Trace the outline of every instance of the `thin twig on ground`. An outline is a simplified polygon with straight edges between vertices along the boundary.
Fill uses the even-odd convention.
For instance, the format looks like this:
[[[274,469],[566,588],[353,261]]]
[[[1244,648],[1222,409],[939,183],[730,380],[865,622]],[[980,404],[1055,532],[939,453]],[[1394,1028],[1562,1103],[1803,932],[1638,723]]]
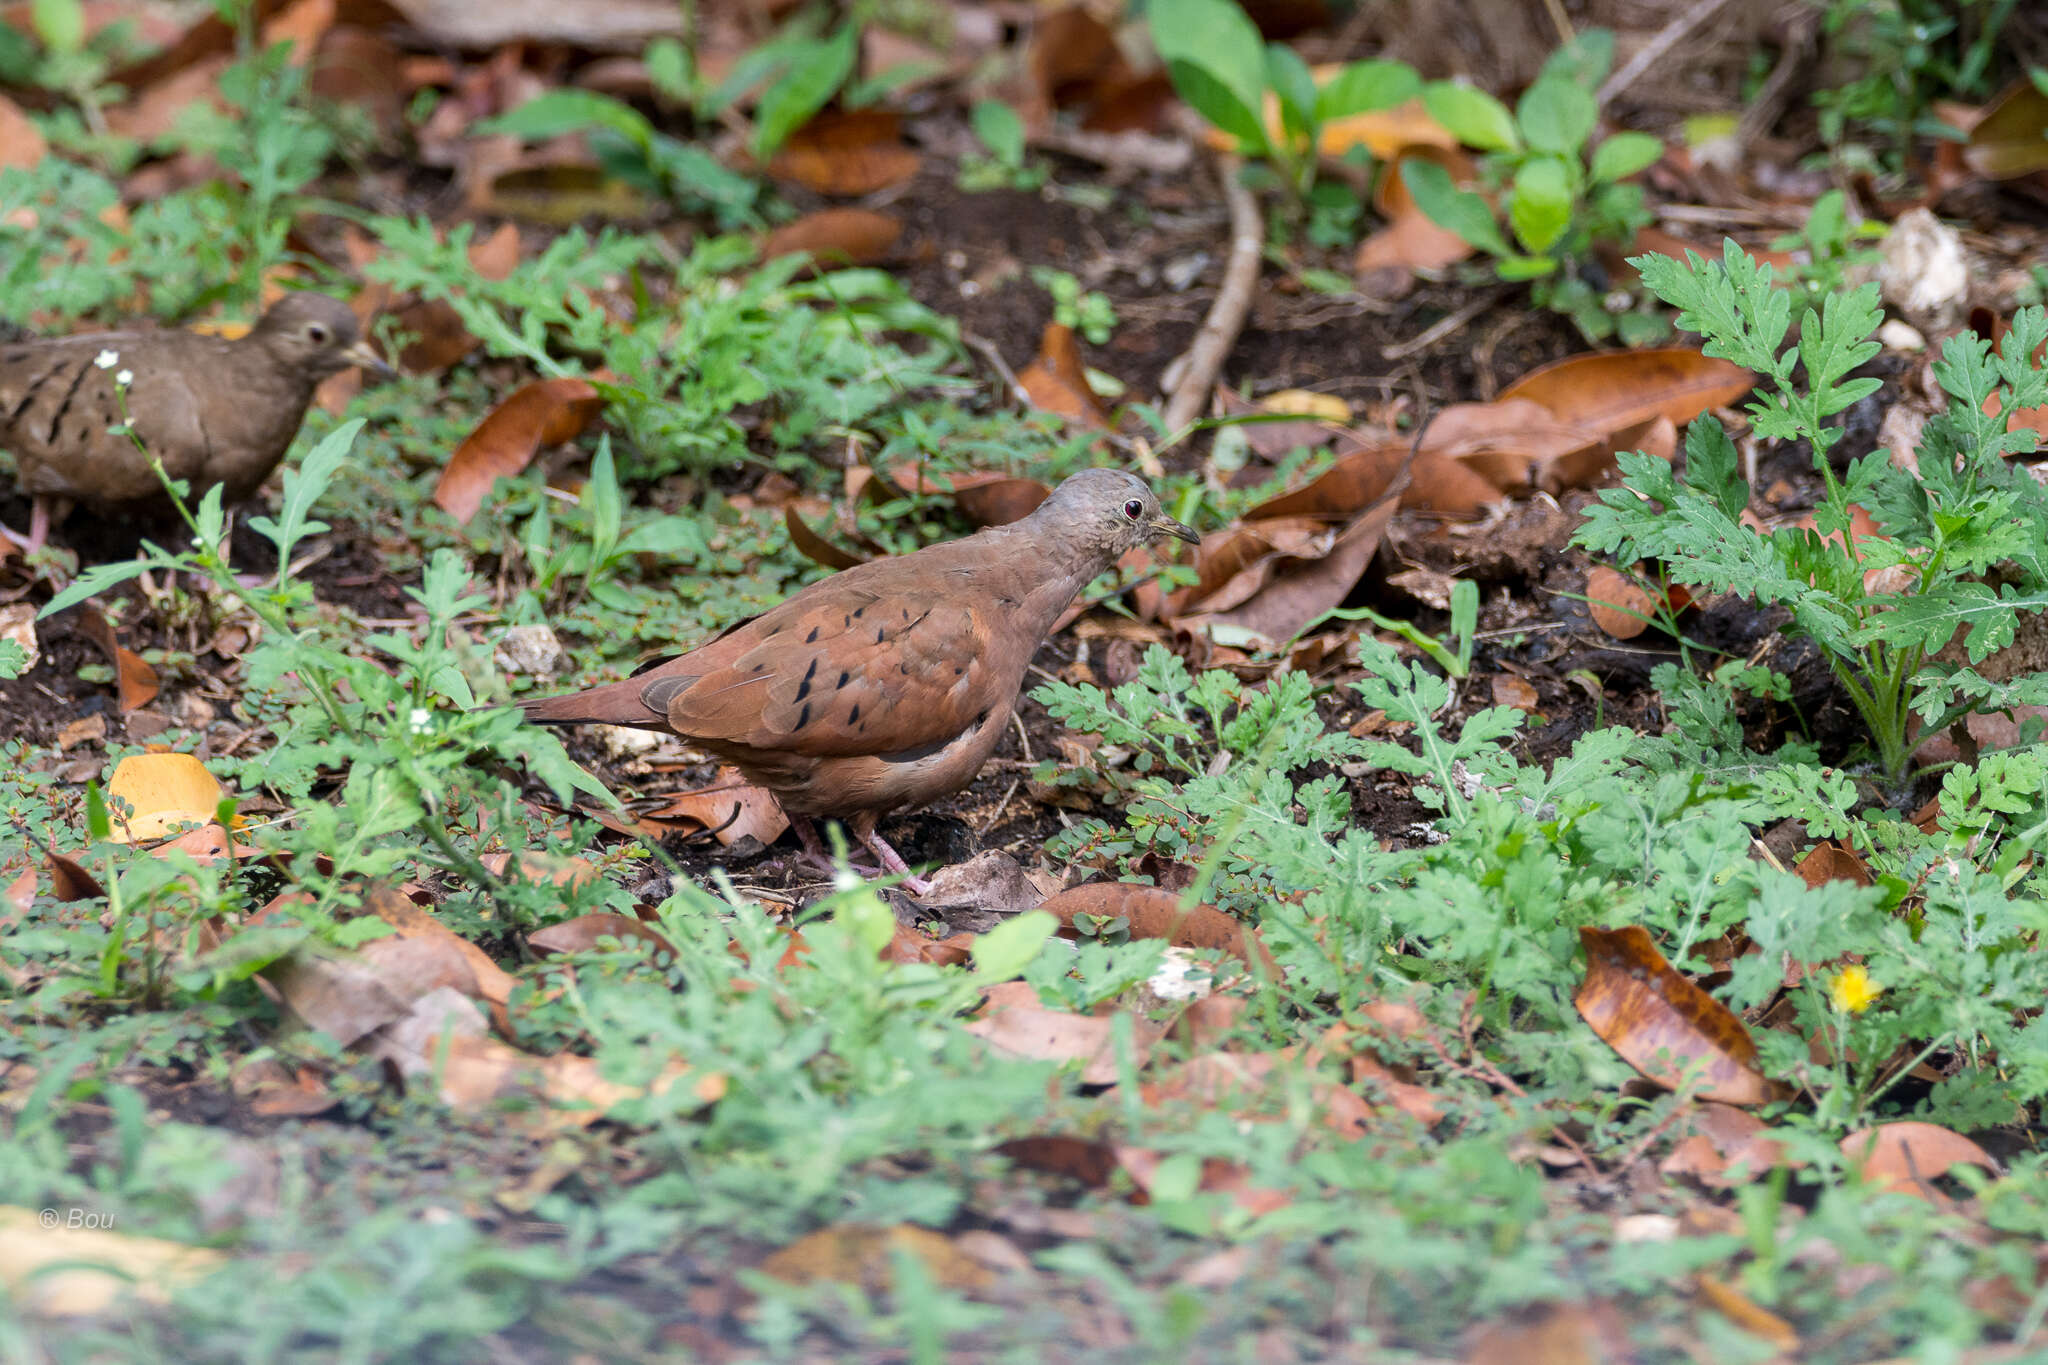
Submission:
[[[1612,99],[1627,89],[1671,48],[1722,7],[1726,0],[1697,0],[1694,4],[1671,20],[1619,70],[1610,75],[1597,92],[1598,103],[1603,107]]]
[[[1179,432],[1193,423],[1204,410],[1223,363],[1238,336],[1248,314],[1264,248],[1263,222],[1255,197],[1238,179],[1242,163],[1235,155],[1221,155],[1218,165],[1230,218],[1231,242],[1221,287],[1199,332],[1186,352],[1169,367],[1168,374],[1179,372],[1164,414],[1168,431]]]
[[[1502,292],[1496,289],[1488,291],[1409,340],[1380,348],[1382,358],[1391,361],[1400,360],[1427,350],[1464,327],[1480,314],[1498,302]]]

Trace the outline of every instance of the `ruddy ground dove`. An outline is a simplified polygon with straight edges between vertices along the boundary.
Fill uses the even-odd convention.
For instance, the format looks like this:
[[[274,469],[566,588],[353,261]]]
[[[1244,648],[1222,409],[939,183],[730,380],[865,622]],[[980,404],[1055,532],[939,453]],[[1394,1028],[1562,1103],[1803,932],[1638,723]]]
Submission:
[[[812,816],[846,817],[853,834],[914,892],[926,889],[875,830],[883,813],[936,800],[969,784],[1001,739],[1034,652],[1080,590],[1130,549],[1170,536],[1196,543],[1196,533],[1164,514],[1152,490],[1128,472],[1098,469],[1072,475],[1023,520],[900,556],[865,563],[811,584],[774,609],[624,681],[577,693],[522,702],[528,718],[549,724],[610,723],[672,732],[724,759],[777,796],[809,853],[824,856]]]
[[[134,432],[173,478],[186,480],[193,501],[217,484],[228,504],[251,495],[284,457],[320,381],[354,364],[389,372],[360,336],[357,320],[346,304],[322,294],[291,293],[270,308],[246,335],[235,340],[185,331],[108,332],[0,345],[0,446],[16,458],[19,487],[36,501],[29,535],[5,534],[33,550],[47,531],[50,501],[62,497],[107,512],[161,504],[165,493],[147,455],[115,427],[122,421],[121,385]]]

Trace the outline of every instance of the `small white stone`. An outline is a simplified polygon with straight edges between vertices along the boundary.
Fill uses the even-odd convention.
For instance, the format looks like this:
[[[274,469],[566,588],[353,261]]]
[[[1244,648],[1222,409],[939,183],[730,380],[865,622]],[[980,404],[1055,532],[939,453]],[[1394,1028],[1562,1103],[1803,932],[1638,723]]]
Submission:
[[[494,657],[499,667],[512,674],[544,678],[554,677],[566,663],[566,655],[555,633],[545,624],[512,625],[499,633],[494,646]]]
[[[1889,319],[1880,326],[1877,333],[1878,339],[1889,350],[1905,352],[1918,352],[1926,350],[1926,338],[1916,329],[1899,319]]]
[[[615,760],[625,760],[650,754],[662,745],[667,737],[659,732],[632,727],[608,725],[591,726],[594,738],[607,755]]]

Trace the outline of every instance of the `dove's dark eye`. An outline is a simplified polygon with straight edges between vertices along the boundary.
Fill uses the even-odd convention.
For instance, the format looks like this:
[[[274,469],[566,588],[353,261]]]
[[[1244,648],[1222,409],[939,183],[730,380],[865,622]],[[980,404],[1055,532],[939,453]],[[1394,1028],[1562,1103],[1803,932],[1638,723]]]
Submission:
[[[309,341],[316,345],[324,344],[329,338],[329,331],[324,325],[316,323],[308,326],[306,330],[306,335]]]
[[[1137,522],[1143,511],[1143,504],[1141,500],[1134,498],[1124,502],[1122,510],[1127,519]]]

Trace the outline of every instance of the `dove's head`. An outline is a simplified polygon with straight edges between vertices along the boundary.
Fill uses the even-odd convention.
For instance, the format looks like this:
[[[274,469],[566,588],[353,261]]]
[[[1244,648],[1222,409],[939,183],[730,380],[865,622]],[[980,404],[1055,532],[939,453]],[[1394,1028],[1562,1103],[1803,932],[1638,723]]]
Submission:
[[[1127,550],[1172,537],[1191,543],[1200,543],[1193,529],[1165,514],[1155,493],[1138,477],[1122,470],[1094,469],[1080,472],[1060,483],[1032,515],[1035,520],[1054,528],[1073,545],[1100,554],[1104,563],[1114,562]]]
[[[362,366],[383,375],[391,370],[362,337],[359,322],[348,305],[330,296],[312,292],[293,292],[270,307],[249,334],[248,340],[261,345],[287,368],[301,371],[317,381],[351,366]]]

